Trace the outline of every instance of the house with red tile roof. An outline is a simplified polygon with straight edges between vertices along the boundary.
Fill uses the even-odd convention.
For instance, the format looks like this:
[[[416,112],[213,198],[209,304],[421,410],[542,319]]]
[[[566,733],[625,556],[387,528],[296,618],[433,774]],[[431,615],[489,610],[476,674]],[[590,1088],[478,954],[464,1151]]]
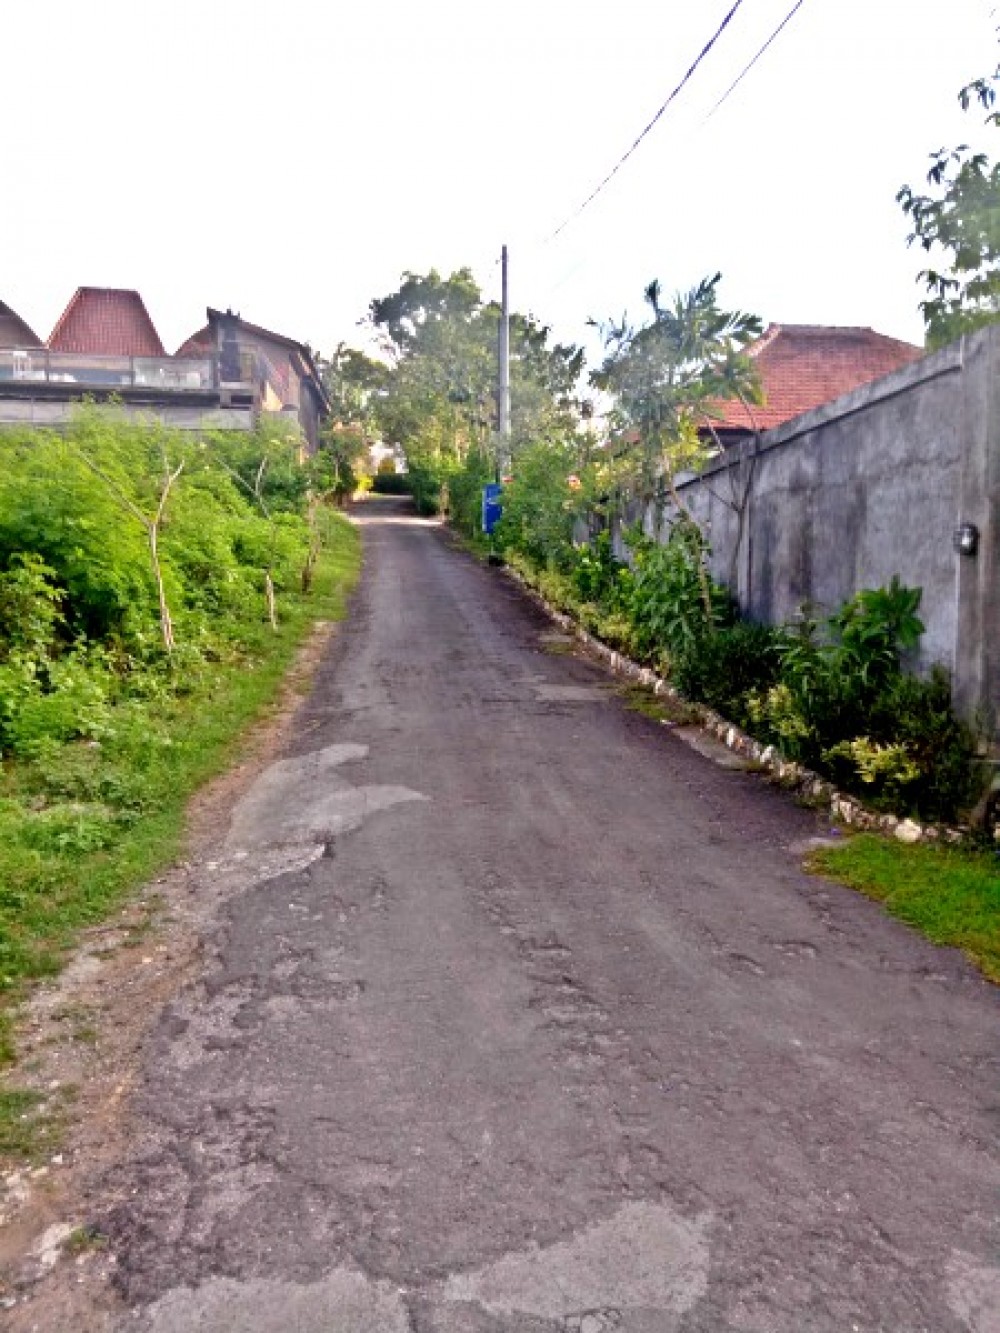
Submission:
[[[875,332],[872,328],[785,324],[771,324],[748,350],[758,372],[764,401],[761,405],[732,401],[719,404],[712,425],[722,443],[729,443],[756,432],[766,431],[905,366],[925,355],[922,348]]]
[[[255,419],[255,398],[252,384],[237,386],[223,395],[219,389],[217,366],[211,357],[177,359],[168,356],[138,291],[81,286],[57,322],[47,343],[42,343],[22,319],[0,303],[0,425],[38,425],[60,427],[68,423],[81,401],[115,401],[126,414],[155,417],[180,429],[250,429]]]
[[[208,325],[186,341],[174,357],[168,356],[139,292],[130,289],[79,287],[44,345],[12,309],[0,302],[0,424],[61,425],[70,420],[76,404],[84,400],[116,400],[127,413],[156,416],[171,425],[187,429],[250,429],[263,413],[281,414],[296,424],[311,452],[318,447],[320,424],[331,406],[312,354],[306,345],[249,323],[233,313],[208,310]]]
[[[91,287],[79,287],[57,322],[47,342],[49,349],[58,352],[127,357],[162,357],[167,354],[139,293],[133,290]]]

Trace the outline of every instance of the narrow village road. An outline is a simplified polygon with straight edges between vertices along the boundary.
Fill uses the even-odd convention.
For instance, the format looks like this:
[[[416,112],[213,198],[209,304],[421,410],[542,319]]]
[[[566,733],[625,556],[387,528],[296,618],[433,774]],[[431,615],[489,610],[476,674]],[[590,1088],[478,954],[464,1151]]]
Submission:
[[[117,1170],[107,1230],[129,1312],[120,1327],[152,1333],[557,1333],[995,1333],[1000,1327],[1000,992],[850,891],[803,874],[798,846],[823,826],[753,775],[719,768],[653,721],[627,709],[606,674],[554,643],[551,626],[508,580],[451,549],[442,531],[388,500],[362,508],[367,564],[352,613],[321,670],[288,753],[268,769],[235,811],[228,839],[205,873],[246,877],[207,945],[204,974],[163,1015],[147,1054],[134,1155]]]

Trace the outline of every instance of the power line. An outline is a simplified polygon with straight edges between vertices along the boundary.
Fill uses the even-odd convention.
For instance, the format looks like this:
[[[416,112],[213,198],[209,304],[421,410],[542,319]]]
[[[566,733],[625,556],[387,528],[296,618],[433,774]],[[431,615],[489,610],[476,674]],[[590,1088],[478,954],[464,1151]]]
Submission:
[[[804,0],[797,0],[797,2],[774,31],[715,104],[706,117],[706,121],[711,118],[735,89],[744,77],[773,42],[788,23],[804,2]]]
[[[654,116],[611,170],[577,209],[554,231],[549,239],[553,240],[593,202],[644,140],[691,78],[696,70],[720,37],[744,0],[736,0],[711,38],[702,49],[681,80],[669,95]]]

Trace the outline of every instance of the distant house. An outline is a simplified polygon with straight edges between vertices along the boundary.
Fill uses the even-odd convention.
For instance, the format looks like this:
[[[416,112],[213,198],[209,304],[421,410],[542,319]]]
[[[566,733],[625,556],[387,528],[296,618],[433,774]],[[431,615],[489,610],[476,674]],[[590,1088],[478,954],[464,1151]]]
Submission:
[[[116,400],[127,414],[156,417],[180,429],[250,429],[263,413],[279,413],[295,422],[311,452],[318,446],[320,421],[329,413],[329,403],[310,351],[302,344],[246,323],[237,316],[209,310],[209,324],[185,343],[176,356],[168,356],[139,292],[130,289],[82,287],[72,297],[45,345],[10,307],[0,303],[0,424],[65,425],[82,399]]]
[[[772,324],[748,350],[757,368],[765,401],[760,406],[732,400],[718,405],[719,417],[712,422],[721,443],[729,444],[756,432],[768,430],[899,369],[925,355],[921,347],[876,333],[871,328],[784,324]]]
[[[177,356],[209,356],[218,359],[220,386],[250,382],[255,383],[260,411],[278,412],[296,421],[311,453],[318,447],[321,422],[330,414],[331,405],[311,351],[306,345],[248,322],[230,310],[223,312],[210,308],[207,312],[208,323],[178,348]]]
[[[113,398],[129,415],[152,416],[181,429],[248,429],[253,425],[253,388],[247,385],[240,399],[223,402],[212,360],[169,358],[140,296],[137,291],[113,288],[80,287],[73,296],[44,345],[20,319],[6,320],[0,348],[0,425],[65,426],[82,400],[106,401]]]

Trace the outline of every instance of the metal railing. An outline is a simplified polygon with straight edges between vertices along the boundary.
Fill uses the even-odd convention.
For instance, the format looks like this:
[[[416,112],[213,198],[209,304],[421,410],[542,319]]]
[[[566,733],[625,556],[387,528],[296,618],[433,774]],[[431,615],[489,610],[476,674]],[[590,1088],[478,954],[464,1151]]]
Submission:
[[[22,382],[89,386],[97,388],[138,388],[177,392],[214,389],[218,385],[216,358],[118,357],[48,351],[44,348],[32,349],[0,349],[0,382]]]

